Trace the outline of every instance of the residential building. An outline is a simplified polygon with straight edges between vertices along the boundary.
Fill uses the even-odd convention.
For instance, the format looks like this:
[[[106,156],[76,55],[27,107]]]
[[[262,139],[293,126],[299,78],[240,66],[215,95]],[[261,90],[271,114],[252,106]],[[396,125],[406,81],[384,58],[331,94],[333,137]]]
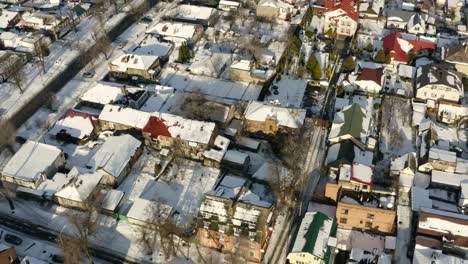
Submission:
[[[416,13],[410,18],[406,26],[406,30],[408,33],[418,35],[427,33],[426,32],[426,26],[425,15],[417,13]]]
[[[36,189],[44,181],[48,178],[51,178],[64,163],[65,159],[62,150],[57,147],[33,141],[28,141],[21,146],[21,147],[6,164],[1,173],[2,180],[8,182],[21,186]]]
[[[351,164],[342,164],[338,167],[330,167],[329,170],[328,180],[326,186],[325,193],[325,197],[331,200],[336,203],[340,192],[341,188],[351,189],[357,191],[368,192],[372,190],[374,169],[372,166],[356,163]]]
[[[324,31],[332,30],[339,37],[353,37],[357,29],[359,17],[359,13],[357,10],[359,4],[351,0],[343,0],[338,4],[324,13],[325,21],[324,27]]]
[[[203,163],[205,166],[219,168],[224,156],[228,150],[229,144],[230,146],[230,141],[229,139],[222,136],[218,135],[215,139],[211,148],[203,152]]]
[[[437,120],[440,122],[445,123],[451,125],[458,125],[460,121],[468,116],[468,105],[456,104],[451,102],[440,100],[439,100],[437,104]]]
[[[373,134],[372,129],[374,125],[371,113],[366,109],[362,107],[359,104],[355,103],[345,107],[340,112],[336,113],[329,135],[328,140],[331,144],[333,144],[349,140],[358,147],[363,150],[366,149],[372,150],[375,148],[376,140],[371,135]]]
[[[142,54],[128,53],[120,56],[114,60],[109,64],[109,68],[110,74],[114,77],[123,78],[140,79],[152,81],[156,80],[156,75],[160,69],[160,64],[159,57],[154,55]]]
[[[229,70],[229,77],[231,80],[250,83],[261,84],[266,82],[271,79],[274,75],[275,71],[269,68],[264,70],[260,69],[256,69],[255,64],[252,60],[247,60],[239,60],[235,61],[230,65]]]
[[[442,48],[442,57],[444,61],[454,65],[458,72],[463,73],[465,76],[468,75],[468,44],[466,43],[462,45],[460,45],[450,46]]]
[[[411,188],[414,182],[414,178],[417,172],[417,168],[418,166],[417,161],[417,157],[415,152],[411,152],[405,154],[398,157],[392,158],[390,166],[390,176],[397,177],[399,181],[399,186],[406,188]]]
[[[19,12],[11,11],[10,11],[6,9],[1,9],[0,7],[0,30],[4,31],[13,27],[21,20],[21,16]]]
[[[383,191],[362,192],[344,188],[342,188],[340,192],[336,213],[338,227],[348,229],[370,230],[388,234],[393,233],[396,229],[396,216],[395,193]]]
[[[113,216],[116,212],[118,212],[123,202],[125,193],[122,191],[114,189],[109,189],[106,193],[101,203],[101,211],[105,214]]]
[[[146,126],[150,118],[151,114],[146,112],[140,111],[130,108],[125,108],[121,106],[108,104],[104,106],[99,116],[99,126],[101,131],[110,130],[124,130],[134,128],[141,130]]]
[[[415,84],[416,82],[416,98],[424,100],[431,100],[436,101],[441,100],[445,100],[457,103],[464,95],[464,89],[461,74],[454,70],[444,65],[438,65],[430,64],[418,68],[417,70]]]
[[[58,191],[54,194],[54,200],[61,206],[86,210],[90,204],[94,204],[97,200],[100,192],[103,188],[102,180],[104,179],[104,175],[100,172],[91,170],[86,168],[79,168],[75,167],[67,174],[72,178],[69,183],[62,187],[62,189]]]
[[[87,163],[87,168],[90,168],[103,174],[103,178],[102,183],[113,187],[118,185],[123,181],[130,171],[133,165],[143,152],[143,144],[139,140],[128,134],[124,134],[119,136],[114,136],[108,137],[104,143],[95,154]]]
[[[252,184],[246,179],[241,177],[229,175],[225,175],[218,183],[214,189],[205,194],[199,211],[198,228],[198,240],[200,245],[216,249],[226,253],[242,252],[241,257],[246,261],[261,262],[267,247],[271,233],[273,222],[273,211],[274,207],[272,199],[264,196],[266,192],[257,192],[266,186],[257,183]]]
[[[268,19],[272,19],[289,20],[291,17],[293,13],[293,6],[284,2],[277,0],[262,0],[257,4],[256,9],[256,15],[259,17],[267,18]]]
[[[461,214],[426,208],[422,208],[419,214],[419,220],[416,229],[416,233],[418,236],[436,239],[446,245],[450,244],[452,248],[468,248],[468,216]]]
[[[153,27],[148,30],[147,29],[147,33],[154,35],[159,38],[176,43],[177,46],[183,43],[192,44],[196,43],[201,36],[203,32],[203,27],[200,25],[196,25],[184,23],[176,22],[160,22]]]
[[[11,32],[0,32],[0,47],[2,47],[6,49],[13,49],[17,47],[19,45],[20,39],[19,35],[15,33]]]
[[[18,261],[18,256],[17,258],[15,247],[0,243],[0,263],[10,264],[17,263]]]
[[[145,88],[141,88],[117,83],[103,82],[99,82],[92,87],[83,94],[80,99],[81,100],[80,105],[90,107],[95,109],[102,110],[106,104],[123,106],[124,107],[128,107],[136,109],[140,109],[149,97],[149,91]]]
[[[386,23],[387,23],[386,27],[392,29],[399,29],[406,30],[409,22],[414,16],[419,14],[414,12],[396,9],[392,9],[387,11],[386,19]]]
[[[313,264],[311,263],[324,264],[329,263],[330,257],[333,250],[333,240],[336,246],[336,240],[334,239],[336,235],[336,223],[334,219],[320,212],[307,212],[302,220],[301,224],[294,240],[292,251],[288,254],[287,258],[290,264]]]
[[[166,16],[170,19],[179,22],[199,24],[205,26],[212,26],[214,19],[217,14],[216,9],[210,7],[184,4],[181,4],[176,7],[168,12]]]
[[[154,35],[150,34],[146,34],[143,40],[139,43],[132,46],[128,49],[129,52],[137,54],[147,54],[159,57],[161,62],[166,62],[174,49],[174,43],[170,41],[163,40]]]
[[[455,152],[439,148],[435,145],[426,150],[420,149],[425,154],[420,156],[420,158],[418,170],[422,172],[429,172],[433,170],[437,170],[449,172],[455,172],[457,165],[457,157]]]
[[[360,2],[359,5],[359,13],[360,17],[374,19],[378,18],[381,15],[384,8],[384,1],[382,0],[374,0],[376,1],[366,2]]]
[[[289,130],[296,130],[302,128],[305,118],[306,113],[305,109],[300,109],[284,108],[255,101],[251,101],[247,107],[244,116],[244,131],[251,133],[258,133],[269,136],[272,136],[278,132],[285,132]]]
[[[73,110],[68,110],[61,119],[56,122],[48,131],[48,134],[54,137],[59,140],[76,144],[83,144],[95,138],[98,125],[98,116]]]
[[[430,42],[411,39],[404,38],[400,32],[393,32],[384,37],[383,47],[386,54],[390,54],[391,58],[391,62],[396,64],[401,63],[406,64],[410,59],[414,59],[418,57],[431,55],[436,49],[436,45]]]
[[[152,145],[158,148],[166,148],[173,149],[178,155],[182,155],[188,158],[199,160],[203,159],[203,154],[213,143],[217,134],[217,128],[215,123],[194,120],[170,114],[162,113],[154,113],[148,120],[142,130],[145,139]]]
[[[383,68],[361,68],[357,73],[353,74],[349,74],[343,83],[345,90],[349,92],[353,92],[357,90],[373,94],[377,94],[381,91],[384,79]]]
[[[68,27],[69,22],[68,21],[68,17],[61,17],[50,14],[43,12],[37,12],[31,13],[27,12],[22,15],[22,19],[17,25],[18,27],[27,28],[37,31],[44,30],[49,32],[53,35],[54,39],[60,38],[65,32]]]
[[[218,4],[218,9],[225,11],[237,10],[237,9],[241,7],[241,3],[240,2],[225,0],[220,0]]]

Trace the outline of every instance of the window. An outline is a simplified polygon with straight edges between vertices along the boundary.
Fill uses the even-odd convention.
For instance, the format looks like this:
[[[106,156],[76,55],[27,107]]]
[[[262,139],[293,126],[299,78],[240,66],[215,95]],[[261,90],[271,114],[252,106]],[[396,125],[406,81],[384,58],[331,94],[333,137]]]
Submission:
[[[365,227],[370,228],[372,228],[372,222],[366,222],[365,225]]]
[[[219,234],[219,240],[223,241],[224,239],[224,234]]]
[[[254,256],[254,252],[253,251],[249,251],[249,256],[252,257]]]
[[[348,213],[348,209],[342,209],[341,212],[342,214],[347,215]]]
[[[367,185],[363,185],[363,189],[366,190],[367,190],[368,186]]]
[[[347,219],[345,218],[340,218],[340,223],[342,224],[346,224],[347,223]]]
[[[374,219],[374,216],[376,216],[372,213],[368,213],[367,216],[368,219]]]

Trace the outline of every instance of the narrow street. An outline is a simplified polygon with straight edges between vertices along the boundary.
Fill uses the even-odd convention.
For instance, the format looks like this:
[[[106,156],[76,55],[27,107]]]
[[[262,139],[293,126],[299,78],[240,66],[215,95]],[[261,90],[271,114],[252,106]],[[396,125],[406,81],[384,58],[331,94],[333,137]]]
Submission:
[[[310,143],[306,161],[304,165],[304,172],[307,176],[305,180],[304,186],[300,194],[300,198],[292,212],[288,211],[285,215],[283,215],[278,223],[272,236],[272,241],[269,243],[277,246],[269,247],[266,252],[264,262],[267,263],[286,263],[286,257],[296,232],[300,224],[302,218],[307,211],[308,205],[312,198],[321,176],[320,172],[326,153],[326,143],[328,135],[328,128],[322,127],[314,127],[310,139]],[[329,84],[320,117],[324,120],[333,120],[335,96],[336,96],[336,85],[340,76],[342,63],[348,52],[350,41],[345,41],[336,46],[341,48],[333,69],[333,73],[329,80]]]

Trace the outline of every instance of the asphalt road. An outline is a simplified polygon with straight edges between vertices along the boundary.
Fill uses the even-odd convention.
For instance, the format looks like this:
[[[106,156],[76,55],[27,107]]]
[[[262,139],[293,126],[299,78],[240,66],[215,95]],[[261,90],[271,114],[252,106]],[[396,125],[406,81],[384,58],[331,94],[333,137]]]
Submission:
[[[20,233],[23,233],[40,240],[43,240],[55,243],[59,235],[56,231],[50,230],[42,226],[16,219],[8,215],[2,213],[0,216],[0,225],[16,231]],[[117,254],[112,253],[108,251],[108,250],[93,246],[90,249],[92,255],[98,259],[106,261],[110,263],[127,263],[134,264],[141,263],[129,259],[124,256]]]

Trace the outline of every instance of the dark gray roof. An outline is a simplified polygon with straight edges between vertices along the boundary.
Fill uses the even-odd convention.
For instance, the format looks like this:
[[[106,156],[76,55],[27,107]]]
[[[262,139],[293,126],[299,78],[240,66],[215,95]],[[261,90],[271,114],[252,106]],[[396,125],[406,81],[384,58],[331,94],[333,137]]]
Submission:
[[[467,44],[454,46],[446,47],[445,52],[445,60],[450,62],[457,63],[468,63],[468,42]]]
[[[462,74],[452,69],[449,65],[443,64],[428,64],[417,69],[416,80],[416,88],[419,89],[424,87],[428,85],[445,85],[453,88],[460,92],[460,94],[463,94]]]

